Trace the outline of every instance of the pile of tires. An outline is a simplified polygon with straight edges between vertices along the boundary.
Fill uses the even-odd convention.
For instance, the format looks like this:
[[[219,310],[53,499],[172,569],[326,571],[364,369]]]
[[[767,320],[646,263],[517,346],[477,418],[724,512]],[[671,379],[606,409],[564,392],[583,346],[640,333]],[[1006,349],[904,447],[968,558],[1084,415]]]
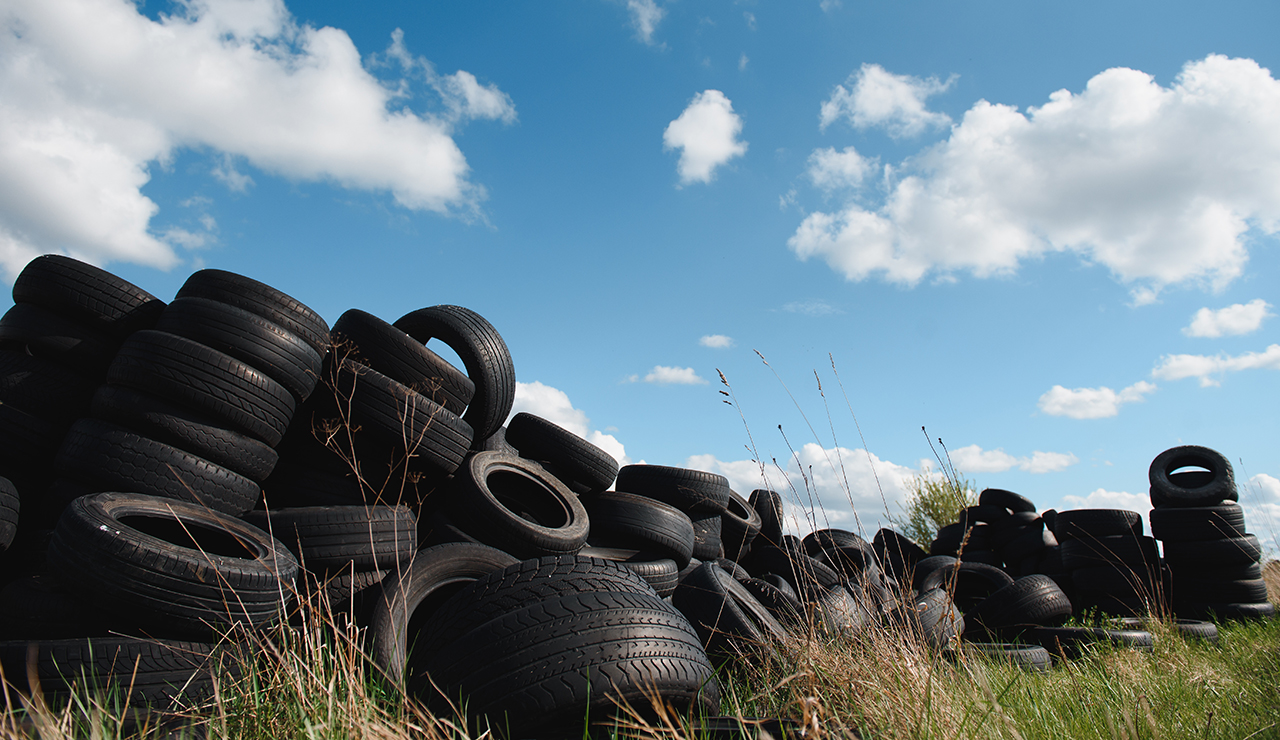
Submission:
[[[1188,445],[1171,448],[1154,458],[1149,470],[1152,533],[1160,540],[1171,577],[1173,612],[1189,618],[1249,619],[1274,617],[1275,606],[1268,602],[1260,565],[1261,551],[1257,537],[1247,532],[1231,464],[1222,454],[1208,448]]]
[[[1076,613],[1097,612],[1126,617],[1165,613],[1168,588],[1162,575],[1162,568],[1155,539],[1144,534],[1142,515],[1128,510],[1094,509],[1079,509],[1059,512],[1054,524],[1061,539],[1061,557],[1063,566],[1072,579],[1072,594]]]

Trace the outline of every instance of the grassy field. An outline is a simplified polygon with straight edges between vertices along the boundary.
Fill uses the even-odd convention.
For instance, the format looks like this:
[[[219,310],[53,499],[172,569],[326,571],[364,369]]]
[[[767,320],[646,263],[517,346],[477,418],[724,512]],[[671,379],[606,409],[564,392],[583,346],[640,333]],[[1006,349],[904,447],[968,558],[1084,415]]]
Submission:
[[[932,652],[906,629],[873,629],[851,640],[810,632],[751,659],[727,663],[720,672],[723,691],[722,714],[746,717],[782,717],[799,721],[813,738],[984,738],[1063,739],[1212,738],[1231,739],[1280,737],[1280,619],[1266,623],[1222,624],[1220,645],[1187,640],[1166,624],[1155,625],[1155,650],[1147,653],[1102,646],[1040,673],[976,655]],[[0,738],[158,738],[199,736],[174,730],[189,723],[208,737],[271,740],[289,738],[475,738],[456,717],[430,716],[413,701],[375,681],[360,652],[358,632],[316,620],[314,612],[303,627],[260,635],[248,648],[253,666],[236,679],[223,677],[209,701],[172,714],[123,718],[112,696],[80,696],[68,704],[49,708],[38,698],[9,695],[9,708],[0,719]],[[669,716],[646,722],[623,722],[605,735],[680,739],[698,736],[688,731],[688,717]]]

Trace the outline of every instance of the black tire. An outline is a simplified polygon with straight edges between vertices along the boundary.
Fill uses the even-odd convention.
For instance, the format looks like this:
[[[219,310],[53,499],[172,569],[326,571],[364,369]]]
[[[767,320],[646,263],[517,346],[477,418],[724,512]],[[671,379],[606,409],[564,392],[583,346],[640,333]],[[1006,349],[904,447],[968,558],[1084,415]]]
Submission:
[[[1241,537],[1189,542],[1169,541],[1164,543],[1164,558],[1175,570],[1180,566],[1196,568],[1203,568],[1215,566],[1248,565],[1260,562],[1261,552],[1260,543],[1255,535],[1249,534]]]
[[[1224,501],[1238,501],[1238,495],[1232,466],[1225,456],[1210,448],[1193,445],[1184,445],[1168,449],[1155,457],[1149,469],[1149,479],[1153,504],[1160,506],[1187,507],[1215,506]],[[1181,485],[1170,476],[1181,467],[1203,467],[1210,475],[1205,479],[1196,480],[1195,488]]]
[[[147,330],[134,333],[122,345],[107,373],[107,382],[140,390],[206,413],[231,428],[254,437],[273,447],[279,443],[296,409],[295,399],[288,390],[264,373],[230,356],[194,341],[163,332]]]
[[[30,261],[15,280],[13,288],[14,302],[35,304],[89,326],[101,329],[118,338],[122,338],[137,330],[150,328],[164,307],[164,303],[147,292],[104,270],[72,258],[54,254],[45,254]]]
[[[726,510],[730,490],[727,478],[721,475],[704,471],[665,466],[636,464],[625,466],[618,471],[615,488],[619,491],[646,496],[669,504],[693,516],[697,514],[721,514]]]
[[[1179,616],[1199,619],[1225,621],[1251,621],[1268,620],[1275,617],[1275,606],[1267,601],[1257,603],[1198,603],[1175,606],[1176,611]]]
[[[991,504],[979,504],[965,508],[961,511],[956,523],[964,525],[972,525],[980,523],[991,524],[1004,524],[1011,516],[1010,511],[1004,507]]]
[[[49,697],[67,697],[77,691],[119,691],[122,704],[164,711],[178,711],[212,698],[215,675],[225,679],[234,657],[229,651],[213,644],[110,636],[35,641],[0,641],[0,661],[6,680],[20,691],[31,692],[28,680],[28,659],[32,656],[40,687]]]
[[[753,650],[768,649],[786,638],[786,630],[760,602],[739,582],[713,563],[704,563],[701,567],[686,577],[680,584],[673,595],[673,603],[692,623],[708,653],[714,656],[739,657]]]
[[[1263,578],[1263,570],[1261,564],[1256,562],[1242,565],[1199,567],[1179,565],[1176,569],[1171,569],[1171,575],[1175,581],[1183,579],[1203,581],[1218,580],[1254,580]]]
[[[926,591],[938,588],[951,590],[960,562],[956,557],[941,555],[926,557],[918,563],[913,571],[912,588],[917,591]]]
[[[1039,627],[1023,633],[1021,637],[1023,641],[1039,645],[1048,650],[1051,655],[1072,659],[1077,658],[1093,646],[1106,643],[1116,647],[1146,651],[1151,651],[1154,646],[1154,639],[1151,633],[1144,630],[1112,629],[1089,627]]]
[[[407,567],[383,579],[381,589],[373,596],[369,630],[370,657],[374,664],[393,685],[400,686],[404,684],[410,646],[416,641],[423,624],[458,590],[486,575],[517,563],[518,559],[500,550],[478,543],[448,543],[425,548],[417,553]]]
[[[299,337],[323,357],[328,352],[330,341],[328,325],[317,313],[299,301],[272,287],[238,274],[216,269],[206,269],[194,272],[177,292],[176,298],[204,298],[228,304],[265,318]]]
[[[557,479],[533,461],[492,452],[475,452],[469,456],[456,474],[446,505],[451,518],[464,530],[483,542],[500,548],[522,559],[544,556],[576,553],[586,544],[589,528],[588,514],[582,503]]]
[[[730,496],[725,512],[722,516],[722,541],[727,558],[736,562],[741,561],[749,551],[761,529],[762,521],[760,515],[748,502],[735,492],[730,489]]]
[[[92,416],[114,423],[232,470],[260,484],[270,475],[279,459],[277,451],[262,441],[220,425],[214,419],[152,395],[127,387],[103,384],[94,395],[89,410]]]
[[[257,483],[231,470],[177,448],[132,432],[125,428],[102,420],[86,418],[76,421],[68,431],[55,463],[61,474],[101,491],[118,490],[195,503],[218,512],[238,516],[253,508],[261,493]]]
[[[943,649],[959,640],[965,632],[965,619],[944,589],[935,589],[922,592],[912,601],[903,603],[887,614],[890,625],[911,630],[933,649]]]
[[[1015,580],[1000,568],[986,563],[966,562],[962,560],[955,570],[954,583],[950,592],[952,599],[961,610],[966,613],[995,593],[1014,584]]]
[[[992,525],[990,532],[993,540],[997,547],[1001,547],[1030,529],[1043,532],[1045,525],[1044,520],[1034,512],[1017,512],[1007,516],[998,523]]]
[[[63,440],[68,424],[52,422],[0,402],[0,466],[0,471],[13,480],[46,481],[55,456]]]
[[[343,360],[334,371],[332,385],[335,396],[350,414],[345,420],[353,430],[356,459],[371,460],[378,455],[374,451],[391,452],[409,470],[451,474],[459,468],[471,445],[474,432],[466,421],[422,395],[376,371],[350,360]]]
[[[619,468],[618,461],[602,449],[571,432],[545,419],[522,411],[513,416],[506,425],[505,440],[518,450],[521,456],[534,460],[551,462],[558,474],[585,487],[586,494],[607,490],[617,476]]]
[[[841,583],[840,575],[836,571],[819,561],[804,554],[803,548],[798,547],[791,552],[775,547],[761,547],[753,549],[746,564],[748,571],[757,576],[773,572],[786,578],[799,594],[804,595],[827,590]]]
[[[578,554],[583,557],[597,558],[621,564],[640,576],[652,587],[659,596],[664,598],[672,595],[679,581],[679,571],[674,560],[667,558],[660,558],[648,552],[619,548],[584,547]]]
[[[18,490],[8,478],[0,477],[0,552],[6,551],[12,543],[17,532],[21,502]]]
[[[1046,546],[1046,536],[1054,537],[1041,527],[1030,526],[1025,528],[1017,535],[998,548],[999,555],[1006,562],[1016,563],[1031,557],[1038,557]]]
[[[690,517],[694,528],[694,548],[692,556],[703,560],[714,560],[724,555],[721,530],[722,524],[722,514],[712,514]]]
[[[785,627],[794,627],[803,623],[805,615],[804,605],[784,579],[778,577],[776,581],[757,578],[751,578],[740,582],[749,593],[772,614],[775,619]]]
[[[832,636],[852,637],[862,633],[873,625],[878,624],[877,612],[875,612],[843,586],[838,585],[819,594],[810,603],[816,624]]]
[[[439,305],[416,310],[398,319],[393,325],[425,345],[432,339],[438,339],[455,351],[464,364],[468,376],[475,385],[475,393],[463,417],[475,431],[475,439],[484,440],[504,423],[512,408],[516,386],[514,366],[507,346],[495,328],[476,312],[459,306]]]
[[[344,474],[319,468],[314,465],[289,459],[286,455],[275,468],[270,477],[263,482],[263,500],[270,508],[283,508],[313,506],[336,506],[357,505],[366,502],[366,490],[351,472]],[[369,495],[376,502],[377,496]]]
[[[556,737],[581,733],[583,727],[618,713],[618,703],[626,703],[649,717],[649,697],[655,693],[678,712],[714,710],[719,704],[719,687],[712,668],[689,621],[659,597],[638,575],[615,563],[591,558],[565,556],[525,561],[487,575],[459,591],[423,625],[418,647],[410,657],[409,693],[427,698],[429,707],[437,707],[433,692],[424,686],[426,677],[473,718],[488,717],[490,727],[517,737]]]
[[[917,563],[929,555],[922,548],[894,530],[883,528],[878,530],[872,541],[873,547],[884,571],[896,580],[902,582],[911,582],[911,572]]]
[[[1153,598],[1158,594],[1159,571],[1152,572],[1145,567],[1132,567],[1122,564],[1115,564],[1076,569],[1071,572],[1074,585],[1078,592],[1095,591],[1120,595],[1142,595]]]
[[[856,548],[864,551],[870,556],[874,557],[874,550],[871,544],[855,533],[838,529],[821,529],[810,533],[801,539],[801,543],[806,553],[812,557],[816,557],[821,551],[845,548]]]
[[[783,536],[783,509],[781,497],[777,492],[765,489],[756,489],[749,495],[749,505],[758,515],[761,522],[759,536],[766,543],[776,546],[781,544]]]
[[[454,414],[462,415],[475,394],[475,384],[462,372],[402,330],[366,312],[356,309],[351,309],[342,314],[332,327],[332,336],[339,353],[351,353],[345,355],[405,385],[438,403]]]
[[[1143,568],[1155,565],[1160,561],[1155,540],[1147,536],[1136,537],[1129,534],[1103,536],[1081,539],[1069,539],[1062,542],[1060,549],[1063,564],[1066,569],[1071,570],[1115,564],[1125,564],[1131,567]],[[1068,513],[1062,512],[1060,517]]]
[[[1002,662],[1026,669],[1037,671],[1048,671],[1053,663],[1047,649],[1037,645],[1033,646],[1011,643],[994,643],[972,642],[965,641],[962,645],[961,650],[982,656],[993,661]]]
[[[91,605],[83,602],[60,580],[47,573],[42,572],[16,578],[0,590],[0,634],[7,640],[45,640],[78,637],[107,637],[110,633],[110,626]]]
[[[1076,539],[1112,536],[1122,536],[1137,537],[1143,534],[1142,516],[1134,511],[1118,509],[1076,509],[1058,512],[1056,518],[1054,534],[1060,542]]]
[[[806,736],[805,726],[793,719],[721,716],[695,719],[690,726],[689,736],[703,740],[762,740],[766,738],[775,738],[779,740],[799,740]]]
[[[1259,603],[1266,602],[1268,598],[1266,583],[1263,579],[1235,580],[1222,579],[1208,580],[1195,580],[1179,577],[1174,580],[1174,598],[1175,608],[1180,603]],[[1187,598],[1183,599],[1183,593]]]
[[[66,508],[55,529],[48,551],[49,569],[85,599],[137,627],[165,637],[211,634],[209,629],[240,622],[251,629],[265,627],[279,619],[293,591],[299,563],[277,539],[245,522],[189,503],[136,494],[104,493],[78,498]]]
[[[318,573],[329,573],[352,567],[357,572],[393,569],[407,565],[417,550],[417,522],[413,512],[404,506],[317,506],[247,512],[242,519],[267,532],[287,546],[305,569]]]
[[[53,422],[67,422],[84,414],[95,387],[93,382],[53,361],[9,351],[0,351],[0,402]]]
[[[0,348],[23,352],[42,359],[54,362],[85,377],[98,379],[102,376],[118,348],[120,340],[102,329],[89,327],[37,305],[18,302],[0,318]]]
[[[1157,539],[1167,541],[1193,541],[1240,537],[1246,534],[1243,509],[1235,503],[1214,506],[1177,508],[1167,507],[1155,508],[1150,512],[1149,517],[1153,536]]]
[[[632,548],[651,551],[673,559],[681,570],[689,564],[694,546],[694,532],[692,522],[688,515],[668,504],[642,496],[616,492],[604,492],[591,498],[588,509],[591,523],[591,541],[594,546]]]
[[[966,633],[1007,634],[1035,626],[1050,626],[1059,624],[1072,614],[1072,603],[1052,579],[1043,575],[1030,575],[994,592],[966,614]]]
[[[1027,498],[1016,493],[1001,489],[988,488],[983,490],[979,495],[979,504],[999,506],[1013,512],[1035,512],[1037,508],[1034,502]]]
[[[157,322],[155,329],[187,338],[231,356],[268,375],[288,389],[298,404],[306,399],[319,381],[323,355],[297,335],[261,316],[223,302],[201,298],[178,298],[168,305]]]

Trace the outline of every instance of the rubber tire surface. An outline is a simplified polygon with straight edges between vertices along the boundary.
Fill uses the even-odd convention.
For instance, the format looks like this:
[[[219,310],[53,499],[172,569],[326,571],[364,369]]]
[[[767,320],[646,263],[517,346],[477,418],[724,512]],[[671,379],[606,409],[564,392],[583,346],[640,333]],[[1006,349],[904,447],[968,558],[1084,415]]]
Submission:
[[[1251,533],[1241,537],[1189,542],[1169,541],[1164,543],[1164,558],[1171,567],[1183,566],[1197,568],[1216,566],[1249,565],[1260,561],[1262,551],[1257,537]]]
[[[603,491],[613,484],[619,469],[618,461],[602,449],[571,432],[541,417],[521,411],[513,416],[506,425],[505,440],[517,449],[521,456],[534,460],[551,462],[555,467],[556,471],[583,485],[588,493]]]
[[[1238,493],[1231,464],[1223,454],[1209,448],[1195,445],[1184,445],[1165,450],[1154,459],[1149,468],[1149,480],[1153,504],[1178,507],[1214,506],[1224,501],[1238,501]],[[1211,473],[1193,489],[1179,485],[1170,476],[1176,469],[1190,466],[1202,467]]]
[[[14,303],[33,303],[90,326],[105,330],[120,339],[135,331],[151,327],[166,304],[144,290],[104,270],[72,258],[54,254],[47,254],[35,258],[25,266],[13,284]]]
[[[0,552],[6,551],[12,543],[17,532],[21,502],[18,490],[8,478],[0,477]]]
[[[1060,542],[1076,539],[1126,535],[1132,537],[1142,536],[1143,532],[1142,516],[1134,511],[1119,509],[1076,509],[1058,512],[1055,520],[1054,533]]]
[[[1048,671],[1052,664],[1051,656],[1045,648],[1037,645],[1031,646],[1012,643],[998,643],[964,642],[962,650],[978,653],[991,660],[1004,661],[1016,666],[1035,671]]]
[[[759,535],[766,543],[776,546],[781,544],[783,536],[783,510],[781,496],[777,492],[766,489],[755,489],[749,496],[749,504],[758,515],[761,521]]]
[[[984,631],[990,634],[1001,634],[1012,628],[1022,628],[1033,625],[1046,626],[1060,623],[1072,614],[1072,603],[1053,580],[1044,575],[1036,574],[1021,578],[1009,585],[994,592],[966,614],[966,632],[970,632],[969,626],[977,626],[973,633]]]
[[[0,347],[28,353],[33,356],[52,361],[83,376],[98,379],[105,372],[121,341],[103,329],[89,327],[35,304],[19,303],[11,307],[0,319]]]
[[[767,608],[756,599],[749,590],[713,562],[704,564],[683,579],[673,595],[673,603],[692,623],[709,655],[721,657],[737,657],[756,649],[768,649],[785,638],[786,630]]]
[[[663,598],[671,596],[679,582],[679,570],[672,558],[661,558],[649,552],[620,548],[584,547],[577,555],[584,557],[593,557],[618,563],[641,576]]]
[[[475,393],[463,417],[475,431],[474,438],[483,441],[503,425],[513,405],[516,385],[514,365],[508,348],[497,330],[478,313],[460,306],[438,305],[413,311],[397,320],[393,325],[425,345],[432,339],[438,339],[455,351],[464,364],[468,376],[475,385]]]
[[[731,489],[725,512],[722,516],[722,541],[727,559],[739,562],[750,549],[760,532],[762,521],[760,515],[750,504],[737,493]]]
[[[1015,513],[1020,512],[1035,512],[1037,508],[1034,502],[1027,498],[1016,493],[1002,489],[987,488],[979,494],[979,504],[999,506]]]
[[[693,553],[695,532],[690,517],[673,506],[643,496],[614,492],[605,492],[591,497],[588,510],[591,523],[591,543],[596,546],[632,548],[651,551],[673,559],[681,570],[688,565]]]
[[[669,504],[693,516],[699,514],[723,514],[728,504],[730,487],[727,478],[721,475],[704,471],[667,466],[635,464],[622,467],[618,472],[615,487],[619,491],[646,496]]]
[[[929,555],[916,544],[892,529],[883,528],[878,530],[872,541],[873,547],[884,571],[896,580],[909,582],[911,573],[917,563]]]
[[[299,301],[272,287],[242,275],[216,269],[205,269],[193,273],[177,292],[175,299],[193,297],[214,300],[240,308],[267,319],[299,337],[323,357],[328,352],[330,341],[328,325],[317,313]]]
[[[49,570],[97,606],[163,636],[208,635],[210,625],[242,622],[253,629],[266,626],[280,618],[298,573],[298,563],[283,544],[246,522],[185,502],[166,500],[137,494],[105,493],[78,498],[66,508],[49,543]],[[144,532],[122,521],[130,518],[146,519],[148,528],[159,527],[165,538]],[[194,541],[185,532],[197,532],[202,538]]]
[[[1154,508],[1149,515],[1152,533],[1157,539],[1167,541],[1193,541],[1240,537],[1246,534],[1243,510],[1237,503],[1213,506],[1176,508],[1168,507]]]
[[[307,570],[318,573],[332,572],[351,567],[356,571],[386,570],[406,566],[417,551],[417,521],[412,511],[406,506],[315,506],[247,512],[242,518],[285,544]]]

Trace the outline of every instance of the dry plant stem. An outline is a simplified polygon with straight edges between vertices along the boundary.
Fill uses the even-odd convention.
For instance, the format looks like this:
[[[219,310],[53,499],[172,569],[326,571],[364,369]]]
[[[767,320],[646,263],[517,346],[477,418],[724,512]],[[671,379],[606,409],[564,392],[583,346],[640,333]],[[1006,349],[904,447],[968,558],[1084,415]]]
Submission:
[[[833,356],[829,353],[829,357],[833,371],[846,402],[847,407],[857,429],[863,449],[867,456],[869,464],[884,506],[886,515],[890,513],[887,501],[885,497],[882,485],[878,477],[872,456],[869,451],[865,437],[854,413],[847,392],[844,387],[835,364]]]
[[[815,368],[814,373],[815,380],[819,394],[822,399],[826,413],[843,484],[843,488],[853,514],[858,533],[863,536],[865,532],[852,497],[851,488],[843,461],[840,444],[839,444],[829,404],[822,387],[820,378]],[[830,522],[826,521],[827,526],[830,527]],[[826,518],[824,508],[824,519]]]

